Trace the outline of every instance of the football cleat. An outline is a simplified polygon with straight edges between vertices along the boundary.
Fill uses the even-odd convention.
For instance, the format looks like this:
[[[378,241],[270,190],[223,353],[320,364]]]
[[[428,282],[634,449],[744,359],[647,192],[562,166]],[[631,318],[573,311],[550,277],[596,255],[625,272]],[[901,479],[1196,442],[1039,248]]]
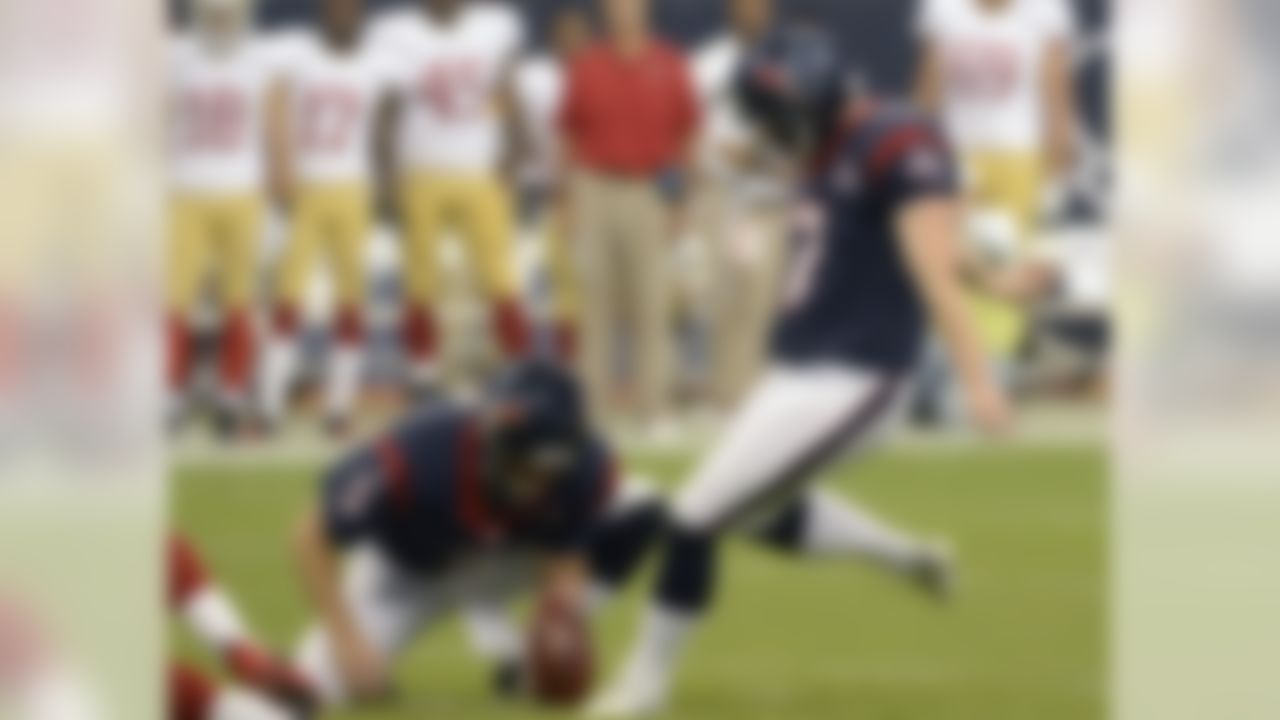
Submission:
[[[908,577],[921,591],[931,598],[941,603],[948,603],[954,598],[956,591],[956,574],[953,548],[950,542],[945,540],[933,540],[923,544],[916,560],[908,569]]]

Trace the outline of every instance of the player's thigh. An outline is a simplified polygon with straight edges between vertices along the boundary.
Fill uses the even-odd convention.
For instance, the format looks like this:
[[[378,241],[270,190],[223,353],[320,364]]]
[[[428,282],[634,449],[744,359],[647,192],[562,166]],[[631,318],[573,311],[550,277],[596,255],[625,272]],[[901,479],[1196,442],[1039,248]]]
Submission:
[[[401,182],[400,195],[402,225],[401,229],[405,291],[410,300],[417,302],[430,302],[439,294],[439,249],[446,226],[449,193],[443,184],[429,174],[417,173],[407,177]]]
[[[773,369],[765,375],[688,484],[679,491],[672,507],[675,522],[691,530],[719,531],[737,524],[804,487],[824,466],[850,447],[870,442],[889,415],[900,382],[884,374],[839,368]]]
[[[365,293],[367,266],[366,260],[368,243],[372,228],[372,200],[369,191],[363,187],[351,187],[344,191],[340,203],[341,211],[337,231],[332,238],[331,261],[338,301],[348,306],[362,303]]]
[[[513,209],[510,195],[497,178],[479,177],[463,180],[457,198],[457,213],[458,221],[481,285],[486,293],[492,297],[510,297],[516,293],[516,277],[513,248]]]
[[[263,210],[260,198],[247,195],[240,197],[229,198],[220,206],[218,267],[221,299],[227,308],[244,308],[250,304],[253,297],[263,230]]]
[[[203,279],[208,272],[212,250],[214,217],[205,204],[194,198],[176,198],[171,201],[169,212],[169,244],[167,256],[166,301],[172,311],[187,313],[195,306]]]

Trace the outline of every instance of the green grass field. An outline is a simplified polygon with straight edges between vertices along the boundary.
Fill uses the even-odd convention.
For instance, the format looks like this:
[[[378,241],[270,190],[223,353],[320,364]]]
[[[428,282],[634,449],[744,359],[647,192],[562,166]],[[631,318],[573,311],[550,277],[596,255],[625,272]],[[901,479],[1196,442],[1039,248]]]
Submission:
[[[1100,450],[1008,448],[890,453],[866,464],[841,468],[832,479],[836,486],[907,526],[950,535],[959,547],[962,589],[956,605],[936,608],[873,569],[843,564],[800,563],[773,556],[739,540],[730,543],[719,611],[697,638],[682,675],[673,720],[846,720],[1090,720],[1104,717],[1105,651],[1105,473]],[[311,489],[314,467],[186,466],[177,472],[176,523],[199,543],[214,569],[235,594],[262,638],[280,647],[290,647],[307,620],[285,556],[286,528]],[[404,699],[396,708],[339,715],[348,720],[522,718],[540,715],[494,702],[487,693],[487,670],[469,654],[455,626],[427,634],[398,670]],[[605,617],[600,640],[611,659],[630,641],[647,582],[643,580]],[[666,481],[678,480],[686,463],[636,460],[637,468]],[[196,658],[189,645],[179,640],[179,653]]]

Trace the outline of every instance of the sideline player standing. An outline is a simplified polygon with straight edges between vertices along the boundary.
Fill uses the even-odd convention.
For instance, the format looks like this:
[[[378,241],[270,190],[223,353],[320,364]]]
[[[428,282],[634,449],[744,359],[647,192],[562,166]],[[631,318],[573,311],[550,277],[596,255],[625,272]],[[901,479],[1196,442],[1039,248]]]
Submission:
[[[291,233],[278,272],[274,313],[274,336],[267,349],[263,370],[262,413],[268,426],[278,423],[283,413],[288,388],[296,369],[301,306],[316,262],[326,260],[335,281],[334,330],[328,362],[325,414],[329,430],[340,434],[347,425],[359,386],[364,323],[365,281],[365,248],[371,225],[373,141],[378,114],[386,111],[386,94],[393,75],[388,61],[366,40],[362,20],[364,0],[324,0],[321,13],[321,30],[293,37],[286,57],[285,78],[288,96],[286,135],[281,144],[286,150],[286,198],[291,214]]]
[[[509,358],[524,356],[530,342],[514,264],[512,201],[502,171],[511,167],[518,150],[511,75],[525,36],[522,19],[515,10],[490,0],[419,0],[421,7],[391,12],[375,23],[373,41],[380,50],[385,49],[402,72],[398,82],[397,111],[385,132],[382,162],[396,187],[402,234],[406,303],[402,336],[410,359],[410,383],[417,389],[431,388],[439,382],[440,247],[455,231],[463,243],[478,287],[490,304],[494,332],[501,350]]]
[[[474,409],[442,403],[393,427],[382,439],[354,452],[326,475],[319,505],[307,514],[296,538],[297,560],[306,595],[321,617],[299,650],[298,667],[327,703],[378,700],[389,688],[389,665],[428,627],[456,611],[466,612],[473,632],[494,628],[493,617],[518,595],[539,584],[542,600],[585,612],[607,598],[635,568],[650,539],[661,529],[661,510],[655,499],[633,487],[616,493],[615,460],[588,427],[578,386],[564,371],[549,363],[530,363],[512,368],[489,401]],[[520,637],[498,627],[509,657],[493,657],[499,664],[521,661]],[[344,553],[349,561],[341,578],[339,562]],[[477,610],[487,622],[476,627]]]
[[[253,337],[252,306],[262,224],[268,146],[267,115],[278,94],[278,55],[275,43],[252,35],[252,0],[194,0],[194,30],[178,37],[172,50],[169,76],[171,197],[169,262],[167,295],[171,425],[183,418],[194,353],[190,320],[200,299],[206,275],[215,271],[222,322],[219,352],[219,415],[223,431],[231,435],[242,429],[248,410],[248,392],[253,373]]]
[[[752,49],[741,71],[739,92],[745,112],[778,144],[793,151],[808,164],[809,174],[794,236],[794,256],[783,307],[775,329],[772,366],[712,452],[674,501],[670,534],[652,608],[620,680],[593,704],[592,713],[605,717],[631,717],[657,711],[666,703],[671,677],[689,631],[710,608],[715,584],[715,548],[718,535],[764,517],[775,502],[800,492],[849,447],[862,449],[887,416],[917,357],[929,315],[951,351],[977,423],[989,433],[1002,433],[1011,423],[1010,409],[988,370],[975,326],[967,311],[962,280],[969,271],[959,249],[959,211],[950,156],[932,128],[909,113],[852,96],[836,49],[820,30],[806,26],[783,28]],[[832,496],[803,495],[808,511],[795,517],[788,535],[800,545],[818,544],[825,533],[849,532],[857,514],[831,511],[840,505]]]
[[[1061,179],[1071,168],[1075,112],[1072,89],[1071,42],[1074,25],[1068,0],[928,0],[922,4],[917,28],[923,49],[915,97],[923,109],[940,117],[963,162],[968,207],[972,220],[986,220],[991,228],[974,228],[988,262],[1007,269],[1026,264],[1040,216],[1046,181]],[[1026,334],[1028,298],[1001,299],[975,294],[971,303],[986,345],[1005,376]]]
[[[550,22],[550,50],[522,60],[516,71],[515,86],[520,108],[519,114],[527,151],[519,176],[520,189],[531,207],[526,219],[531,231],[543,237],[544,266],[550,286],[553,347],[561,358],[572,361],[576,355],[580,317],[580,294],[571,252],[566,202],[558,121],[565,93],[566,76],[573,59],[593,41],[590,20],[582,8],[564,4]]]

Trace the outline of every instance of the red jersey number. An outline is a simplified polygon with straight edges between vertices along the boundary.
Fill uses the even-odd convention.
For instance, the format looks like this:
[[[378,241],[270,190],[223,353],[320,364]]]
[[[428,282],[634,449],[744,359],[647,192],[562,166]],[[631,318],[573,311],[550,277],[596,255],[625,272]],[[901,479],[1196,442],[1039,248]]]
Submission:
[[[462,121],[473,118],[482,113],[488,100],[484,87],[483,69],[480,63],[469,59],[457,58],[439,61],[427,69],[423,75],[418,88],[420,100],[437,115],[451,121]]]
[[[1018,56],[1015,50],[1004,45],[978,42],[959,42],[947,49],[946,56],[947,85],[958,98],[971,101],[998,102],[1010,97],[1016,90],[1018,84],[1019,66]]]
[[[361,108],[360,97],[348,88],[334,87],[319,87],[306,92],[301,102],[300,133],[302,147],[308,151],[325,153],[338,151],[349,146],[352,141]]]
[[[784,288],[783,306],[794,309],[806,302],[812,293],[816,275],[826,255],[827,247],[828,222],[824,210],[817,203],[807,202],[796,208],[793,215],[791,233],[792,257]]]
[[[233,152],[246,141],[248,107],[242,92],[226,86],[188,91],[180,98],[182,123],[181,146],[189,152]]]

